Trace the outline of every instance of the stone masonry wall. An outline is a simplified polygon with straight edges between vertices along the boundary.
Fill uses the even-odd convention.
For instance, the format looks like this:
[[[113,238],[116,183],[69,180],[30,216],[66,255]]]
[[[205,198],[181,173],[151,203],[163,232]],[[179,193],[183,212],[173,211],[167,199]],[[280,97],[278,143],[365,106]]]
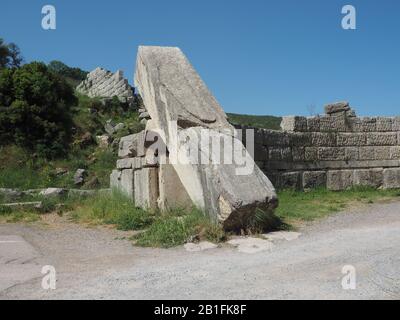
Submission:
[[[275,187],[305,189],[319,187],[326,187],[331,190],[343,190],[353,186],[369,186],[379,188],[400,188],[400,117],[356,117],[354,112],[350,108],[346,102],[325,106],[326,115],[311,117],[304,117],[296,116],[284,117],[281,126],[284,131],[278,131],[263,129],[255,129],[255,161],[271,180]]]

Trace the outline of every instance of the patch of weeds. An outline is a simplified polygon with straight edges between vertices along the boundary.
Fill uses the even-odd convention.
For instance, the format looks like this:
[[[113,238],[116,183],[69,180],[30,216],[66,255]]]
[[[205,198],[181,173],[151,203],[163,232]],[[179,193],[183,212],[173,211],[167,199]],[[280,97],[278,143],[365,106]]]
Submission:
[[[206,240],[217,243],[226,240],[226,235],[220,226],[211,222],[209,218],[199,210],[194,208],[188,212],[179,209],[170,211],[159,215],[146,231],[133,237],[137,245],[148,247],[162,247],[167,248],[181,245],[189,241],[195,241]]]
[[[349,190],[336,192],[323,189],[315,189],[308,192],[302,192],[291,190],[285,190],[278,192],[279,206],[276,211],[276,215],[285,220],[289,220],[311,221],[328,215],[334,213],[362,204],[370,204],[382,200],[388,200],[400,197],[400,190],[379,190],[368,187],[356,187]]]
[[[76,221],[97,224],[115,224],[119,230],[140,230],[146,227],[153,222],[154,217],[152,213],[146,211],[135,207],[134,203],[127,197],[123,194],[115,190],[110,193],[99,193],[95,196],[86,198],[82,202],[71,214],[71,218]]]

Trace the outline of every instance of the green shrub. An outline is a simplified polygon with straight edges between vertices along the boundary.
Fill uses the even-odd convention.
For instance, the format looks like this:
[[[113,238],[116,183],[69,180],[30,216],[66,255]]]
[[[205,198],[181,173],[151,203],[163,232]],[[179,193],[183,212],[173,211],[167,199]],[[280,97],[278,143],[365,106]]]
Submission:
[[[65,154],[70,140],[72,123],[70,108],[76,101],[72,88],[63,79],[48,71],[47,67],[42,63],[34,62],[17,69],[4,69],[0,71],[0,144],[4,145],[14,143],[40,155],[50,158]]]

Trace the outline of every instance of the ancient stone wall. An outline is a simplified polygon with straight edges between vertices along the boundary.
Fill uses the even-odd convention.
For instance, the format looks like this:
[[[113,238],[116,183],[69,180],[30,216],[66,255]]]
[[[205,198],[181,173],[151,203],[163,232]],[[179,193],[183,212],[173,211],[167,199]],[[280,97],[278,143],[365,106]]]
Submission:
[[[303,189],[319,187],[326,187],[331,190],[342,190],[354,186],[369,186],[379,188],[400,188],[400,117],[356,117],[354,112],[349,107],[347,103],[341,103],[325,106],[326,114],[322,116],[308,117],[292,116],[284,117],[281,125],[282,131],[255,129],[255,161],[271,180],[276,188],[292,188]]]
[[[116,95],[121,102],[129,103],[133,103],[134,99],[134,93],[132,88],[129,84],[127,79],[124,79],[123,72],[119,70],[114,74],[111,72],[104,69],[98,67],[87,75],[87,78],[82,82],[79,85],[76,89],[80,93],[88,95],[89,97],[110,98]]]

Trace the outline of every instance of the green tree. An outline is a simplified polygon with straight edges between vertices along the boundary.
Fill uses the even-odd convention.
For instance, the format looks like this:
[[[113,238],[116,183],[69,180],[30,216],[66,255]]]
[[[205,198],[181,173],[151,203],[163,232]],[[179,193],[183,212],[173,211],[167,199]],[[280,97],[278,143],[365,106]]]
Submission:
[[[87,72],[82,70],[78,68],[72,68],[60,61],[55,60],[50,62],[48,66],[50,70],[62,76],[72,78],[72,79],[81,81],[85,79],[87,74]]]
[[[19,47],[15,44],[14,43],[6,44],[2,38],[0,38],[0,68],[19,68],[23,61]]]
[[[0,144],[14,143],[49,158],[64,154],[68,147],[70,141],[72,124],[70,108],[76,101],[73,90],[64,79],[49,71],[44,63],[34,62],[17,69],[4,69],[0,71]]]
[[[4,68],[6,67],[8,62],[9,50],[7,45],[5,44],[3,39],[1,37],[0,39],[0,68]]]

